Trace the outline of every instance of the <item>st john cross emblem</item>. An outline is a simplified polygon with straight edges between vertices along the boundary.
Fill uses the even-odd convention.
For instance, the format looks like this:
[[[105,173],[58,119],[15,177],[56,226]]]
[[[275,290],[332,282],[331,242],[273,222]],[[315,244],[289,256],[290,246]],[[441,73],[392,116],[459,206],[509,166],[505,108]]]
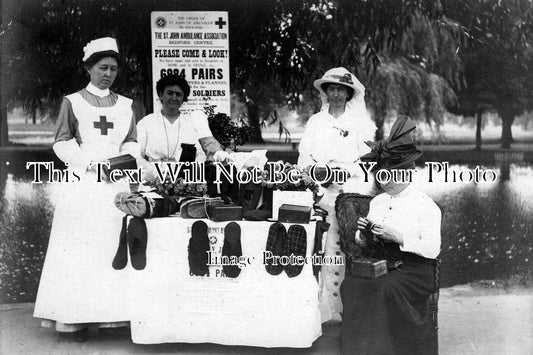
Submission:
[[[94,128],[96,129],[100,129],[101,136],[102,135],[107,135],[108,133],[108,129],[112,129],[114,126],[113,122],[107,122],[106,117],[107,116],[100,116],[100,121],[95,121],[94,124]]]

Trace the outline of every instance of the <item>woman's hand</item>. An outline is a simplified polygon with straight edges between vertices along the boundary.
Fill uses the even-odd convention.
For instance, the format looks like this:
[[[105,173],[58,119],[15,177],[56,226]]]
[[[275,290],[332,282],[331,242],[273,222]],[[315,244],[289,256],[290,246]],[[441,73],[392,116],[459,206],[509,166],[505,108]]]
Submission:
[[[357,222],[359,231],[360,230],[371,232],[372,230],[375,225],[372,221],[367,218],[363,217],[360,217]]]
[[[395,229],[391,227],[372,222],[370,219],[361,216],[358,220],[358,229],[364,231],[370,232],[376,237],[393,242],[403,246],[403,237],[401,233]]]
[[[213,160],[216,162],[223,162],[225,163],[229,161],[230,154],[224,151],[216,151],[213,156]]]

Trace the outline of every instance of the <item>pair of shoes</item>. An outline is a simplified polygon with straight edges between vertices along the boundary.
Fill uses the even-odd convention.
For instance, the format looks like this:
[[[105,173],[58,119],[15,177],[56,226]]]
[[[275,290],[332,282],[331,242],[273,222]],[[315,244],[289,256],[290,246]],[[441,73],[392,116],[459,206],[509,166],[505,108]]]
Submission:
[[[203,221],[196,221],[192,224],[191,237],[189,240],[188,255],[189,266],[191,275],[200,276],[209,276],[209,258],[208,253],[210,249],[210,242],[208,234],[208,225]],[[224,229],[224,242],[222,250],[222,256],[227,257],[230,261],[232,257],[238,259],[242,256],[241,233],[240,225],[235,222],[229,222]],[[231,264],[233,265],[222,265],[225,276],[232,278],[238,277],[241,271],[240,266]]]
[[[143,218],[133,217],[127,226],[128,215],[123,217],[121,230],[119,238],[119,245],[115,256],[112,262],[112,267],[117,270],[121,270],[126,267],[128,260],[127,254],[129,249],[131,265],[136,270],[143,270],[146,265],[147,232],[146,224]]]
[[[299,275],[302,270],[304,264],[303,260],[305,259],[307,246],[307,233],[303,226],[296,224],[291,225],[287,231],[284,225],[279,222],[274,222],[269,229],[266,247],[266,251],[269,252],[271,257],[266,260],[265,267],[267,272],[272,275],[278,275],[285,271],[288,277],[292,278]],[[291,257],[301,258],[295,262],[289,262]]]

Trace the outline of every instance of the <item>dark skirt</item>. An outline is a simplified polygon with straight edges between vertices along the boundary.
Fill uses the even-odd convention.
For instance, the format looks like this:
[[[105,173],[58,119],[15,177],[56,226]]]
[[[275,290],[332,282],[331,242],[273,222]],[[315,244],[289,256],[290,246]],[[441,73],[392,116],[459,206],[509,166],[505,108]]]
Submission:
[[[436,340],[429,303],[429,297],[434,291],[434,275],[435,265],[434,260],[426,259],[410,253],[395,252],[404,264],[397,269],[389,270],[388,274],[376,279],[366,279],[347,275],[341,286],[341,296],[344,309],[340,340],[341,354],[433,354],[436,350]]]

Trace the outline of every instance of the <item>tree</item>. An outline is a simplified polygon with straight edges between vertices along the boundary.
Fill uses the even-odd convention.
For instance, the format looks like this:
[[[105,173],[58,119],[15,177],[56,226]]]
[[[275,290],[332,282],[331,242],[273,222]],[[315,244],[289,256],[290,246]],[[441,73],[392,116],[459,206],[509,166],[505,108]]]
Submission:
[[[533,3],[527,0],[510,0],[506,1],[490,0],[470,0],[466,1],[446,1],[445,10],[465,27],[469,35],[468,46],[462,48],[459,52],[464,65],[465,85],[458,88],[459,106],[455,112],[476,116],[480,124],[482,113],[491,110],[497,111],[502,121],[502,129],[501,144],[503,148],[510,148],[512,137],[511,127],[515,117],[531,107],[532,103],[532,92],[527,89],[532,77],[531,54],[533,15]],[[480,148],[480,141],[476,145]]]
[[[455,50],[460,39],[461,27],[445,18],[441,10],[440,2],[408,1],[315,1],[297,2],[286,0],[277,2],[254,17],[248,14],[243,21],[264,22],[257,32],[239,31],[239,45],[236,49],[237,57],[247,59],[246,63],[235,63],[235,85],[246,89],[254,101],[259,101],[261,90],[256,83],[269,83],[264,87],[275,90],[276,85],[281,87],[285,100],[271,102],[264,111],[269,112],[275,104],[286,103],[293,107],[299,106],[304,97],[309,97],[310,84],[327,70],[336,66],[344,66],[368,83],[370,89],[369,102],[374,109],[376,122],[381,133],[385,115],[394,110],[419,116],[424,112],[426,118],[441,121],[446,104],[454,99],[453,91],[447,81],[459,80],[459,67]],[[417,39],[425,38],[431,46],[425,47],[412,38],[416,33]],[[422,58],[425,67],[408,62],[414,58]],[[390,102],[391,96],[398,98]]]
[[[454,106],[456,98],[451,83],[460,83],[462,67],[455,50],[457,46],[464,39],[460,25],[449,21],[433,22],[426,16],[416,12],[412,17],[410,26],[405,32],[395,53],[382,55],[382,63],[378,69],[376,75],[370,76],[368,90],[368,102],[373,111],[379,138],[383,135],[382,127],[386,117],[398,114],[407,115],[417,120],[426,120],[428,124],[432,125],[438,130],[449,107]]]
[[[310,85],[314,78],[318,78],[327,70],[336,66],[344,66],[358,76],[370,75],[377,70],[381,62],[380,55],[384,52],[395,54],[402,50],[406,32],[412,29],[413,21],[423,16],[427,23],[436,23],[443,19],[440,2],[414,1],[389,1],[385,0],[367,1],[311,1],[297,2],[289,0],[282,0],[275,3],[274,7],[266,11],[266,21],[255,34],[239,31],[249,38],[238,37],[241,45],[237,47],[237,56],[248,59],[245,64],[250,70],[245,70],[241,63],[235,63],[237,85],[244,86],[248,83],[255,83],[273,80],[281,86],[289,104],[297,104],[301,99],[301,95]],[[443,22],[438,28],[447,30]],[[256,21],[254,17],[248,16],[249,21]]]
[[[11,79],[8,91],[9,99],[19,103],[31,113],[42,99],[52,106],[57,105],[64,95],[85,86],[88,77],[82,66],[81,59],[82,49],[87,42],[96,37],[109,36],[116,36],[127,64],[121,68],[122,72],[115,84],[115,89],[125,95],[134,97],[143,92],[144,84],[143,69],[149,68],[144,58],[150,54],[149,41],[138,41],[137,38],[149,38],[149,27],[133,26],[145,17],[145,23],[149,24],[150,10],[143,11],[143,3],[136,4],[139,15],[134,16],[131,8],[127,2],[122,3],[110,0],[92,1],[72,0],[68,2],[48,0],[42,3],[28,0],[24,1],[8,1],[9,15],[17,24],[8,37],[13,44],[9,50],[9,72]],[[125,15],[126,21],[117,21],[119,7],[121,13]],[[133,47],[136,51],[135,55],[129,56]]]

